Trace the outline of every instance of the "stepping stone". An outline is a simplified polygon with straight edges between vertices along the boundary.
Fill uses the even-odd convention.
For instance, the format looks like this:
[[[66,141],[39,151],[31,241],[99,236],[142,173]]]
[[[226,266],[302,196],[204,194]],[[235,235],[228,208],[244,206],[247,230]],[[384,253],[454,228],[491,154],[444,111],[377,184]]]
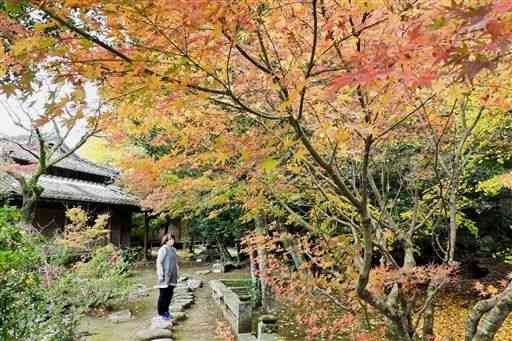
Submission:
[[[151,329],[167,329],[171,330],[173,326],[173,324],[172,320],[166,321],[167,320],[163,320],[158,317],[154,317],[151,322],[150,330]]]
[[[186,313],[182,312],[176,312],[172,314],[172,320],[178,322],[178,321],[182,321],[186,319],[187,317]]]
[[[196,271],[197,276],[198,275],[206,275],[210,273],[211,271],[207,269],[208,270],[204,270]]]
[[[178,279],[178,283],[184,282],[188,280],[190,277],[190,275],[186,274],[181,275]]]
[[[184,308],[182,305],[178,305],[176,306],[171,306],[169,310],[171,314],[172,315],[179,312],[183,312]]]
[[[222,263],[213,263],[210,268],[212,272],[217,273],[224,273],[225,271],[225,265]]]
[[[202,287],[202,280],[198,279],[190,279],[187,281],[187,285],[189,289],[194,290],[198,289],[198,288]]]
[[[128,300],[132,301],[135,300],[145,297],[149,296],[149,290],[147,287],[143,286],[141,286],[128,294]]]
[[[149,329],[145,329],[140,331],[136,334],[135,340],[139,341],[143,341],[159,339],[164,338],[170,338],[172,337],[172,333],[169,329],[149,328]]]
[[[194,303],[194,299],[183,298],[179,298],[171,301],[171,305],[174,304],[187,304],[189,305]]]
[[[190,289],[187,287],[183,287],[185,288],[178,288],[174,290],[174,294],[176,295],[185,294],[190,294]]]
[[[186,308],[190,307],[193,302],[190,300],[180,300],[173,302],[172,305],[179,306],[181,306],[186,309]]]
[[[189,300],[194,301],[195,299],[195,297],[191,295],[178,295],[173,297],[172,301],[181,300]]]
[[[194,297],[194,294],[191,292],[178,292],[173,294],[173,298],[176,297]]]
[[[125,322],[131,320],[132,315],[130,311],[131,310],[123,310],[121,311],[115,312],[111,314],[108,316],[108,320],[113,321],[111,322],[118,323]]]
[[[243,333],[238,335],[238,341],[257,341],[257,338],[250,333]]]

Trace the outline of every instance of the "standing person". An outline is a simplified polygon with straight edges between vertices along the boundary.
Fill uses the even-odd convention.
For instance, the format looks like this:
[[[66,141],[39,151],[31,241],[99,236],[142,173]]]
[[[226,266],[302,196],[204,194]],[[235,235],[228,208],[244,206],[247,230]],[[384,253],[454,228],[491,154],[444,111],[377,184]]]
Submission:
[[[157,286],[159,289],[159,295],[157,305],[158,315],[164,320],[170,320],[171,318],[169,311],[169,306],[173,296],[174,289],[177,284],[178,272],[177,258],[176,249],[174,248],[175,240],[175,235],[167,234],[162,237],[162,245],[159,250],[156,265],[158,281]]]

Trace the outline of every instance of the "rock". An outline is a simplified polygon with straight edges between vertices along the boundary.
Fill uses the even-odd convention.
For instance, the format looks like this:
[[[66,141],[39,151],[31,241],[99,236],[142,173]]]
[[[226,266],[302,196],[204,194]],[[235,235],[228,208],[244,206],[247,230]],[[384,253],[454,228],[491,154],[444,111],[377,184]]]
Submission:
[[[184,308],[182,305],[171,305],[169,310],[170,310],[171,315],[172,315],[179,312],[183,312]]]
[[[194,296],[177,296],[173,297],[171,302],[173,303],[179,301],[190,301],[194,302]]]
[[[187,287],[179,288],[175,288],[173,294],[175,295],[190,294],[190,290],[187,285]]]
[[[175,321],[182,321],[186,319],[187,317],[186,313],[182,312],[176,312],[172,314],[172,320]]]
[[[178,283],[181,283],[186,281],[191,277],[187,274],[181,274],[183,275],[179,276],[178,281]]]
[[[173,324],[172,320],[166,321],[167,320],[163,320],[159,317],[154,317],[151,322],[151,324],[150,328],[153,329],[167,329],[171,330],[173,326]]]
[[[131,312],[128,310],[123,310],[121,311],[115,312],[111,314],[108,316],[108,320],[113,321],[111,322],[118,323],[125,322],[130,320],[132,316]]]
[[[215,263],[211,265],[211,271],[215,273],[224,273],[225,271],[225,267],[223,263]]]
[[[257,341],[257,338],[253,335],[250,333],[240,333],[242,334],[238,334],[238,341]]]
[[[173,339],[169,338],[161,338],[152,340],[153,341],[173,341]]]
[[[133,291],[128,294],[128,300],[132,301],[138,299],[149,296],[149,289],[145,287],[141,287]]]
[[[184,309],[188,308],[193,302],[190,300],[179,300],[174,302],[173,301],[172,305],[181,306],[183,306]]]
[[[147,328],[149,329],[144,329],[140,331],[136,334],[135,340],[139,341],[143,341],[159,339],[164,338],[170,338],[172,337],[172,333],[170,330],[166,329],[152,328]]]
[[[211,271],[207,269],[208,270],[204,270],[196,271],[195,273],[198,275],[206,275],[210,273]]]
[[[198,279],[190,279],[187,281],[187,285],[191,290],[195,290],[201,287],[202,287],[202,280]]]

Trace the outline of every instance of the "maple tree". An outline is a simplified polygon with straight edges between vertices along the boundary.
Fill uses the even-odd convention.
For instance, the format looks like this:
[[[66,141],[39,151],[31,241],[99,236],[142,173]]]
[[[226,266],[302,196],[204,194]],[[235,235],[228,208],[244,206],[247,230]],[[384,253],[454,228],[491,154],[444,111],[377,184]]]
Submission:
[[[5,158],[2,170],[15,179],[20,187],[22,196],[21,214],[24,222],[32,225],[35,215],[35,208],[44,190],[39,184],[40,177],[48,173],[61,162],[75,153],[91,137],[99,133],[99,113],[88,115],[85,128],[76,141],[70,143],[70,136],[77,130],[83,113],[80,106],[72,106],[67,96],[57,98],[55,90],[48,94],[45,108],[39,108],[33,104],[28,107],[23,103],[23,99],[19,98],[17,108],[10,104],[8,100],[2,101],[4,112],[13,124],[21,130],[24,135],[1,137],[2,141],[6,142]],[[59,110],[62,112],[51,119],[44,115]],[[21,158],[24,163],[20,163],[16,158]]]
[[[57,79],[66,79],[79,88],[87,81],[95,83],[114,108],[109,123],[114,137],[121,139],[163,128],[174,151],[159,159],[154,168],[151,159],[142,158],[136,170],[147,193],[161,187],[162,169],[218,167],[229,169],[232,160],[242,160],[240,167],[246,167],[251,196],[245,205],[261,213],[269,193],[298,224],[316,234],[316,228],[279,196],[293,185],[293,177],[307,177],[330,206],[324,213],[350,229],[355,249],[354,266],[357,277],[350,282],[356,295],[388,319],[399,340],[418,339],[417,320],[422,319],[424,340],[432,336],[433,298],[448,281],[450,268],[417,267],[414,255],[416,234],[439,207],[429,204],[428,191],[420,185],[432,170],[432,155],[419,153],[396,161],[407,168],[397,190],[391,182],[379,181],[379,161],[391,145],[421,140],[426,144],[425,131],[431,130],[430,141],[439,141],[445,128],[454,131],[453,116],[465,121],[465,111],[456,105],[476,96],[477,116],[470,119],[477,124],[480,116],[510,108],[506,90],[510,77],[509,55],[512,20],[510,1],[340,1],[318,0],[292,2],[255,0],[237,1],[98,1],[21,1],[2,12],[1,26],[4,45],[1,57],[5,65],[3,91],[11,91],[13,86],[30,93],[35,68],[42,67]],[[503,317],[509,314],[507,291],[484,309],[475,306],[477,328],[468,328],[469,340],[490,340]],[[466,138],[473,130],[473,123],[465,124],[459,146],[449,164],[440,166],[448,176],[449,193],[456,196]],[[448,265],[454,261],[457,225],[453,223],[456,204],[449,196],[451,225],[447,256]],[[390,195],[407,191],[412,199],[404,210],[395,210]],[[406,257],[401,261],[394,258],[387,246],[390,240],[398,241]],[[247,134],[236,130],[240,119],[251,119],[257,127]],[[207,171],[194,184],[215,186]],[[257,162],[268,172],[278,175],[266,179],[254,170]],[[382,255],[381,268],[373,268],[372,260],[376,254]],[[386,284],[380,286],[371,279],[380,274]],[[484,313],[490,322],[478,324]]]

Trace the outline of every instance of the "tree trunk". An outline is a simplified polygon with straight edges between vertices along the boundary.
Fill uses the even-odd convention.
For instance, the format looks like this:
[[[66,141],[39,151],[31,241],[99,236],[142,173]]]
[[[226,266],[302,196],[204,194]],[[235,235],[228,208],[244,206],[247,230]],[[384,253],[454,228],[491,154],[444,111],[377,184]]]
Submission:
[[[511,312],[512,310],[512,281],[505,290],[498,296],[493,298],[481,301],[475,305],[466,323],[465,330],[466,335],[465,338],[466,341],[489,341],[493,340],[495,335]]]
[[[457,191],[453,190],[449,197],[449,219],[450,217],[449,226],[449,232],[448,236],[449,240],[448,247],[448,260],[447,258],[449,264],[453,264],[455,257],[455,247],[457,235],[457,221],[456,223],[457,203],[456,192]]]
[[[272,299],[273,301],[271,290],[268,286],[265,281],[261,279],[261,275],[267,271],[266,266],[267,254],[265,249],[259,246],[257,250],[258,265],[260,276],[261,291],[261,295],[262,307],[265,312],[269,312],[272,308]],[[263,217],[257,216],[255,220],[255,230],[256,234],[261,235],[265,235],[265,222]]]
[[[422,335],[423,341],[433,341],[434,339],[434,334],[433,330],[434,326],[434,302],[431,301],[431,302],[427,304],[424,314],[423,319]]]
[[[146,211],[144,211],[144,252],[143,250],[144,254],[143,260],[144,258],[145,262],[148,258],[148,231],[149,227],[148,212]]]
[[[22,205],[20,211],[21,211],[22,219],[25,224],[32,225],[34,224],[36,210],[36,206],[41,194],[42,194],[42,189],[36,185],[31,185],[30,183],[26,183],[26,184],[22,186]]]
[[[303,255],[298,248],[296,242],[290,237],[286,237],[281,241],[283,241],[283,245],[284,247],[290,254],[294,263],[296,269],[298,270],[304,262],[305,260]]]

